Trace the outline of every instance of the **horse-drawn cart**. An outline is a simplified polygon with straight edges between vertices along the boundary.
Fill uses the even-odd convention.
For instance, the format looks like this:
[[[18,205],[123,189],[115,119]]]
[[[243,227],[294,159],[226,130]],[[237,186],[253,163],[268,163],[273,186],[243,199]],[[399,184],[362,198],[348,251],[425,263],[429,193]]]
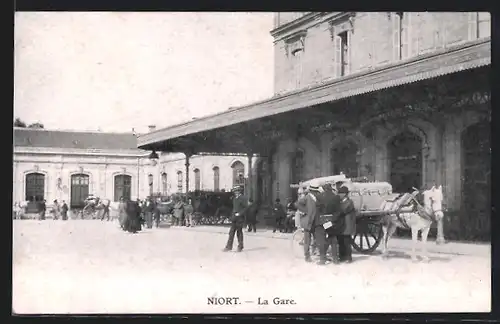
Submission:
[[[313,179],[303,182],[297,185],[291,185],[292,188],[298,188],[306,189],[312,181],[321,186],[328,184],[334,184],[341,181],[343,185],[349,188],[349,196],[353,202],[357,212],[356,227],[356,233],[352,238],[352,245],[355,250],[364,254],[371,254],[376,250],[382,241],[383,235],[382,221],[385,215],[394,213],[394,206],[387,203],[400,195],[392,193],[392,185],[386,182],[367,182],[362,179],[351,179],[342,174],[332,176]],[[303,233],[300,229],[293,234],[292,245],[297,250],[297,243],[302,241]]]

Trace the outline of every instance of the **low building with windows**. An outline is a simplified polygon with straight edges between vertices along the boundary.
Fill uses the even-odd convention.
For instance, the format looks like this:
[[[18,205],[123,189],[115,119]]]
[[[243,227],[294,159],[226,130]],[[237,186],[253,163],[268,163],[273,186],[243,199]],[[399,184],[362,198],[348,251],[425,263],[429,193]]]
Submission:
[[[275,24],[271,34],[274,38],[275,96],[266,100],[234,108],[181,125],[171,127],[138,137],[139,148],[158,151],[181,152],[188,149],[191,154],[203,152],[239,152],[259,157],[247,175],[255,197],[264,209],[276,198],[283,200],[296,194],[289,185],[306,179],[344,172],[348,177],[366,176],[373,180],[390,182],[395,192],[409,191],[412,187],[428,188],[435,184],[443,186],[446,207],[445,232],[454,238],[488,240],[490,235],[491,187],[490,115],[491,31],[490,14],[485,12],[282,12],[275,14]]]
[[[148,157],[151,152],[137,149],[137,138],[131,133],[118,133],[61,131],[15,127],[14,132],[13,175],[13,201],[29,201],[33,202],[46,200],[49,205],[56,199],[60,201],[65,200],[70,208],[82,208],[86,197],[91,194],[117,201],[120,197],[133,198],[144,198],[151,194],[160,193],[164,195],[186,191],[186,168],[183,155],[161,154],[158,161],[151,161]],[[189,190],[230,190],[234,184],[245,184],[244,175],[247,167],[247,159],[240,156],[192,156],[192,165],[188,168],[189,176]]]

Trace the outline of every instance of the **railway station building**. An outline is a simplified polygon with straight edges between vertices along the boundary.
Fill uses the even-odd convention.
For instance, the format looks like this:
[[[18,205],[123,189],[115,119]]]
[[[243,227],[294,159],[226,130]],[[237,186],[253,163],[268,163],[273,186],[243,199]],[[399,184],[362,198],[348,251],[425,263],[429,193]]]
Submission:
[[[13,175],[13,202],[28,201],[33,202],[45,200],[49,206],[55,199],[59,201],[65,200],[70,208],[83,208],[84,200],[90,194],[116,201],[122,196],[134,199],[138,198],[143,199],[152,194],[169,195],[180,192],[185,193],[187,187],[184,154],[160,154],[157,160],[153,162],[149,157],[150,152],[137,148],[137,138],[131,133],[118,133],[61,131],[15,127],[14,132]],[[246,156],[194,156],[188,172],[194,174],[189,180],[190,190],[230,190],[234,184],[244,184],[247,165]],[[28,212],[36,211],[36,204],[30,204]]]
[[[138,147],[149,152],[175,152],[184,154],[186,164],[191,165],[194,155],[202,153],[241,153],[247,156],[246,193],[261,205],[261,217],[265,218],[273,201],[278,197],[283,201],[296,195],[290,184],[316,177],[344,173],[349,177],[366,176],[373,181],[386,181],[392,184],[394,192],[408,191],[411,187],[428,188],[435,184],[443,186],[446,210],[443,228],[446,237],[465,240],[489,240],[491,199],[490,177],[491,171],[490,127],[491,111],[490,103],[491,37],[490,13],[482,12],[284,12],[275,14],[274,29],[270,32],[274,38],[274,96],[266,100],[226,110],[220,113],[138,136]]]

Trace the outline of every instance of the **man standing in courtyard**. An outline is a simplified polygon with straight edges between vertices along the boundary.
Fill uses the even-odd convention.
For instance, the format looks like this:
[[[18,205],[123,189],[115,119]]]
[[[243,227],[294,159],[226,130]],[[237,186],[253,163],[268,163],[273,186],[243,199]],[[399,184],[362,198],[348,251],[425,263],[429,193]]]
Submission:
[[[343,222],[343,230],[340,235],[337,236],[339,249],[339,258],[341,262],[352,263],[352,246],[351,248],[352,235],[354,235],[356,231],[356,213],[353,201],[348,197],[349,189],[343,185],[338,191],[340,198],[339,213],[340,221]]]
[[[226,246],[223,251],[226,252],[232,250],[235,233],[237,235],[238,243],[238,247],[237,251],[240,252],[243,250],[243,228],[245,220],[245,215],[247,208],[247,202],[242,193],[243,189],[239,186],[238,186],[233,189],[235,196],[233,200],[232,220],[228,240]]]
[[[63,221],[66,221],[68,218],[68,214],[67,216],[68,211],[68,207],[65,201],[63,199],[63,202],[61,208],[61,217]]]

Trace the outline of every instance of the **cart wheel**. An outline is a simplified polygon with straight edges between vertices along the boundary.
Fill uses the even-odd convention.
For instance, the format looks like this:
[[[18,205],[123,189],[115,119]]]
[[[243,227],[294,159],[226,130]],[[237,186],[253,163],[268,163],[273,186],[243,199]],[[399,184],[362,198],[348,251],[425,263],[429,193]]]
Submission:
[[[352,238],[352,245],[355,250],[361,253],[366,254],[370,254],[374,252],[378,247],[382,241],[383,235],[382,225],[379,223],[366,223],[361,225],[359,229],[356,234]]]
[[[303,229],[297,229],[293,234],[291,238],[291,240],[292,254],[294,258],[303,258],[304,256],[304,250],[303,246],[304,242],[304,237],[305,237]]]

